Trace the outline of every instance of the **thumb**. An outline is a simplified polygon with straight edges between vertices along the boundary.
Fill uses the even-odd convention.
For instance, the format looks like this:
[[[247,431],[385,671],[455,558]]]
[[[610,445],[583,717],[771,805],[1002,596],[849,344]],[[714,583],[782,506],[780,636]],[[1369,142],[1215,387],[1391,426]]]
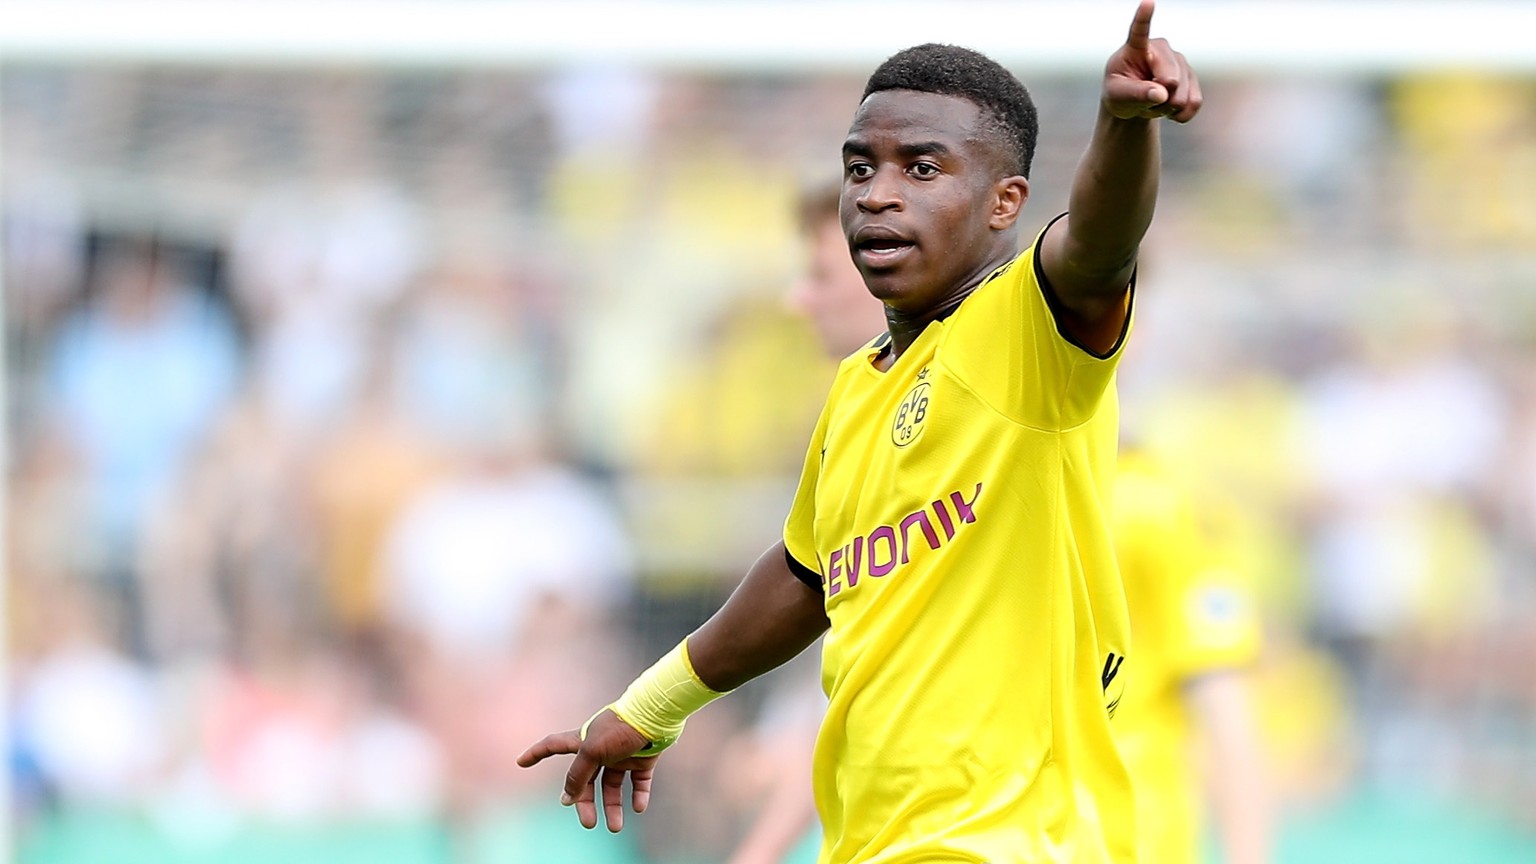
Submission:
[[[1155,81],[1121,76],[1112,76],[1105,81],[1104,97],[1106,104],[1117,116],[1128,117],[1148,108],[1163,104],[1170,97],[1167,88]]]

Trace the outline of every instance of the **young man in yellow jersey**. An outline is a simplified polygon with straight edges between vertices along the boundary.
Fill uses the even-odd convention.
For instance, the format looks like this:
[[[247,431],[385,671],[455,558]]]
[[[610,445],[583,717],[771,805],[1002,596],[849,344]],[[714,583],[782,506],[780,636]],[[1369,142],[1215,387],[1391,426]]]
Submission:
[[[647,806],[657,753],[676,740],[690,712],[798,654],[824,632],[823,683],[829,702],[815,751],[813,775],[826,864],[1116,862],[1136,861],[1134,796],[1108,724],[1131,672],[1128,622],[1107,528],[1118,422],[1113,375],[1129,327],[1136,254],[1156,204],[1159,120],[1190,121],[1201,107],[1199,84],[1184,57],[1150,34],[1153,3],[1142,0],[1125,41],[1106,64],[1098,121],[1073,182],[1069,207],[1021,251],[1018,225],[1036,133],[1035,110],[1024,87],[999,64],[966,49],[929,44],[895,54],[872,74],[843,146],[842,224],[851,252],[870,292],[886,304],[888,332],[842,363],[813,436],[782,540],[762,555],[721,609],[581,728],[547,736],[522,755],[523,765],[574,752],[562,797],[588,828],[597,825],[597,784],[609,830],[622,829],[625,778],[637,812]]]
[[[1224,565],[1201,525],[1193,494],[1143,449],[1121,445],[1111,531],[1130,616],[1137,675],[1115,715],[1114,730],[1137,793],[1139,857],[1153,864],[1193,864],[1201,860],[1209,813],[1221,859],[1228,864],[1266,864],[1272,855],[1271,822],[1261,747],[1251,709],[1246,670],[1257,658],[1260,627],[1250,588]],[[838,213],[838,187],[810,189],[802,198],[801,223],[807,251],[806,271],[790,290],[789,303],[813,325],[827,353],[838,360],[860,349],[884,324],[884,306],[870,295],[848,255]],[[783,770],[728,864],[781,864],[802,843],[816,818],[809,782],[792,769]],[[774,730],[776,754],[784,760],[802,740],[807,759],[816,733],[815,728]]]

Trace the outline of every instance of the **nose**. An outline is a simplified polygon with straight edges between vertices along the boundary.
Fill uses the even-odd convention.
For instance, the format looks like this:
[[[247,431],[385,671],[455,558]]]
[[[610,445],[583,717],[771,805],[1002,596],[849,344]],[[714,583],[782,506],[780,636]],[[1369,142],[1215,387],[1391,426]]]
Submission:
[[[876,170],[875,174],[862,185],[856,198],[856,203],[860,210],[867,212],[879,212],[890,209],[899,209],[902,205],[896,171],[881,168]]]

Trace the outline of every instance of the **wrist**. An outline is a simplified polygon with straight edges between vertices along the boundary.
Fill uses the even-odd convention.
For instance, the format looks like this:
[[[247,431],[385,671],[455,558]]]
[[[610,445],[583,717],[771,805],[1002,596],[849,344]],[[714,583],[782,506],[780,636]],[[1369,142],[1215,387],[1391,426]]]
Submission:
[[[606,708],[646,738],[650,743],[635,755],[647,756],[659,753],[677,741],[689,716],[713,700],[725,694],[707,687],[694,671],[685,639],[632,682],[620,697]]]

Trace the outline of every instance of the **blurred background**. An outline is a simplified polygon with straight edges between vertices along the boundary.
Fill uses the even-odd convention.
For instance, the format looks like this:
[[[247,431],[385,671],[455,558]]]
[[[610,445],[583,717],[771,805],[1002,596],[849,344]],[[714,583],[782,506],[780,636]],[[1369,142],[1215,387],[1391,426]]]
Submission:
[[[0,151],[6,405],[5,572],[9,856],[17,862],[548,862],[684,864],[722,860],[745,829],[781,757],[772,732],[796,707],[770,676],[699,714],[659,777],[653,810],[618,837],[582,831],[555,802],[563,768],[517,769],[514,756],[546,731],[574,726],[712,611],[779,530],[832,366],[784,296],[804,264],[794,208],[801,185],[837,175],[837,151],[867,74],[884,55],[933,35],[903,4],[727,2],[707,9],[627,4],[652,30],[585,36],[552,7],[509,3],[351,3],[342,11],[425,14],[412,51],[368,30],[368,19],[265,4],[259,22],[163,3],[8,3],[18,28],[0,43]],[[1127,430],[1196,488],[1214,535],[1258,596],[1265,630],[1256,680],[1285,862],[1536,862],[1536,63],[1509,63],[1490,45],[1531,19],[1531,3],[1467,4],[1470,35],[1442,29],[1437,45],[1484,44],[1453,58],[1386,52],[1344,18],[1306,22],[1317,42],[1287,48],[1272,4],[1167,1],[1155,24],[1201,71],[1207,105],[1195,124],[1166,131],[1164,195],[1144,255],[1137,334],[1121,375]],[[1059,212],[1096,109],[1099,67],[1122,37],[1133,3],[946,6],[982,49],[1014,20],[1022,42],[997,51],[1034,92],[1043,127],[1025,233]],[[1179,29],[1245,10],[1264,33]],[[1393,15],[1411,4],[1334,3],[1337,14]],[[847,27],[848,16],[883,9],[871,32]],[[468,26],[490,9],[507,30]],[[1343,31],[1359,49],[1324,50]]]

